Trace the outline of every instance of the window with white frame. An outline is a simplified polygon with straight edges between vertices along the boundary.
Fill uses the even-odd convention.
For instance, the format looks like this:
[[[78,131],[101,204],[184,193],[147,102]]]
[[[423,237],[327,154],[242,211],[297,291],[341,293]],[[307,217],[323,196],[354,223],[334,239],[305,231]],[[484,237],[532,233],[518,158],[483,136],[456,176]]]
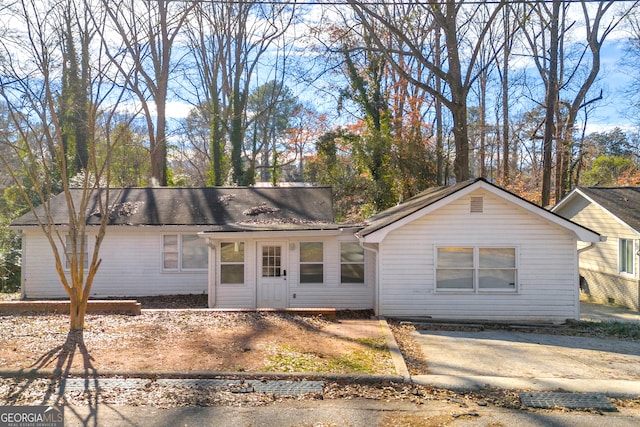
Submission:
[[[635,248],[634,240],[628,239],[619,239],[619,269],[620,273],[623,273],[633,275],[635,270],[634,266],[634,262]]]
[[[477,247],[436,247],[436,289],[443,291],[517,291],[517,259],[515,247]]]
[[[300,242],[300,283],[324,283],[324,267],[323,242]]]
[[[208,248],[205,240],[194,234],[168,234],[163,236],[163,269],[169,271],[177,271],[206,270],[208,266]]]
[[[355,284],[364,283],[364,249],[360,246],[358,242],[342,242],[341,245],[340,259],[341,263],[341,283],[346,284]]]
[[[73,256],[73,247],[70,235],[66,235],[65,240],[65,251],[66,255],[65,260],[65,269],[68,270],[70,269],[70,261]],[[88,268],[89,259],[88,246],[88,239],[86,235],[84,235],[84,248],[83,253],[84,259],[83,264],[85,269]],[[76,248],[75,248],[78,258],[78,262],[80,259],[80,251],[82,250],[82,246],[80,240],[79,241],[80,236],[77,236]]]
[[[222,242],[220,245],[220,284],[244,284],[244,274],[245,270],[244,257],[244,242]]]

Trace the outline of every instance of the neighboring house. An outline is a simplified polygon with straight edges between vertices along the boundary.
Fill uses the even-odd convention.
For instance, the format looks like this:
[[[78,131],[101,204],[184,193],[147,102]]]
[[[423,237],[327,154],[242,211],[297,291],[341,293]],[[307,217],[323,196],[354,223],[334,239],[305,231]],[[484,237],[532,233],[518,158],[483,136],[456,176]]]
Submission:
[[[92,291],[94,297],[197,293],[208,293],[210,308],[303,308],[374,309],[377,314],[388,316],[497,320],[562,321],[579,317],[577,241],[592,242],[601,240],[598,234],[513,195],[481,178],[426,192],[356,225],[335,224],[332,217],[330,188],[226,188],[190,189],[158,188],[122,190],[100,254],[103,260]],[[26,298],[63,297],[62,287],[58,284],[48,244],[34,222],[30,213],[12,223],[23,231],[24,250],[23,291]],[[89,224],[98,221],[89,213]]]
[[[583,188],[576,188],[553,208],[554,212],[607,236],[607,240],[592,246],[583,247],[580,252],[580,263],[581,284],[583,291],[596,301],[623,305],[635,310],[640,310],[640,286],[638,257],[640,233],[640,188],[628,187],[619,187],[611,188],[599,187]]]

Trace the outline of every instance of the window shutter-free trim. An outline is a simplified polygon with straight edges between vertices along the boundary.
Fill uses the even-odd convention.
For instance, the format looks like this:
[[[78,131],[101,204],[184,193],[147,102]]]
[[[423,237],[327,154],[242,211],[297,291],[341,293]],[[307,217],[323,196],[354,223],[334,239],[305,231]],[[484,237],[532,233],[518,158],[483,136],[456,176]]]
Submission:
[[[324,246],[323,242],[300,242],[299,250],[300,252],[300,266],[299,279],[300,283],[314,283],[319,284],[324,283]]]
[[[192,271],[206,271],[208,263],[208,248],[204,240],[195,234],[191,233],[176,233],[174,234],[164,234],[162,237],[162,263],[163,271],[171,272]]]
[[[454,291],[478,293],[483,292],[493,292],[500,291],[514,293],[519,293],[518,278],[518,248],[513,246],[475,246],[471,247],[451,246],[436,246],[434,247],[435,257],[435,281],[436,291],[450,292]]]

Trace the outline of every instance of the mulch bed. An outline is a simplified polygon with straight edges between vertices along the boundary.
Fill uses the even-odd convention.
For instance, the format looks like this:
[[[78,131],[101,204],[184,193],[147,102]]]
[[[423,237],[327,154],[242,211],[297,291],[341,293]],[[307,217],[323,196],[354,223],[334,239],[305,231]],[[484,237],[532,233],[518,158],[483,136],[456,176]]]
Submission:
[[[187,295],[175,295],[153,296],[143,296],[127,298],[128,299],[134,299],[141,303],[143,309],[177,309],[200,308],[208,308],[208,294],[189,294]]]

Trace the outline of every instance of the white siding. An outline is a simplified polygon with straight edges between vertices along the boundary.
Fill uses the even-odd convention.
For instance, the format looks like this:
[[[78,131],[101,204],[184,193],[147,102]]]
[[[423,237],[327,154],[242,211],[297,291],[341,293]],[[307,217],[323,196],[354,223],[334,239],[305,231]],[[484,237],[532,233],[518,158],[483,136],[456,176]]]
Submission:
[[[210,250],[210,258],[215,257],[216,261],[209,273],[209,306],[212,308],[241,308],[252,309],[256,308],[256,275],[256,259],[255,255],[256,249],[256,245],[254,240],[246,239],[237,241],[244,242],[245,284],[219,284],[217,277],[220,271],[219,262],[219,254],[216,258],[215,250]],[[232,242],[236,240],[230,238],[222,241],[228,242]],[[215,248],[220,248],[218,244]]]
[[[603,208],[578,194],[558,209],[557,213],[597,232],[606,237],[606,241],[597,243],[593,246],[581,252],[579,256],[580,273],[583,278],[583,291],[594,301],[604,303],[615,303],[636,310],[640,309],[640,274],[639,257],[634,255],[634,274],[620,273],[619,258],[620,239],[627,239],[634,240],[638,246],[638,234]]]
[[[325,237],[325,236],[297,238],[237,239],[245,243],[245,283],[241,285],[220,285],[216,275],[219,270],[219,265],[212,270],[210,276],[210,286],[211,292],[216,294],[214,299],[210,294],[210,305],[219,308],[256,308],[257,282],[257,249],[260,241],[283,242],[288,251],[287,278],[287,308],[325,308],[348,309],[372,309],[375,279],[371,265],[374,261],[371,255],[365,252],[365,267],[366,271],[364,284],[350,284],[344,285],[340,283],[340,240],[356,241],[354,237],[349,235]],[[323,242],[324,268],[324,284],[313,284],[299,283],[299,254],[300,242],[319,242]],[[215,242],[218,248],[221,241],[235,241],[231,239],[222,239]],[[216,251],[212,249],[210,257]]]
[[[435,318],[504,320],[559,321],[576,317],[578,297],[576,240],[572,233],[486,191],[478,190],[387,234],[380,246],[380,314],[387,316],[429,316]],[[518,275],[519,289],[517,293],[502,292],[448,293],[435,291],[434,246],[459,246],[506,246],[519,248]],[[470,213],[470,196],[484,196],[484,213]]]
[[[201,294],[207,292],[207,270],[195,272],[162,272],[162,234],[157,229],[133,228],[109,228],[100,250],[101,265],[95,278],[90,294],[94,298],[107,297],[144,296],[174,294]],[[49,243],[41,233],[35,230],[25,232],[26,249],[22,256],[28,261],[23,273],[24,286],[23,291],[26,298],[61,298],[67,296],[56,272],[54,258]],[[95,241],[95,236],[89,235],[88,241],[90,249]],[[176,231],[167,231],[167,233],[176,233]]]
[[[619,271],[618,261],[619,251],[619,239],[637,239],[638,235],[631,229],[624,225],[608,212],[596,204],[591,203],[579,195],[567,205],[555,212],[607,237],[605,242],[596,243],[594,247],[581,253],[580,258],[580,267],[596,272],[618,275]],[[636,278],[638,269],[636,264]],[[630,275],[625,275],[627,279]]]

